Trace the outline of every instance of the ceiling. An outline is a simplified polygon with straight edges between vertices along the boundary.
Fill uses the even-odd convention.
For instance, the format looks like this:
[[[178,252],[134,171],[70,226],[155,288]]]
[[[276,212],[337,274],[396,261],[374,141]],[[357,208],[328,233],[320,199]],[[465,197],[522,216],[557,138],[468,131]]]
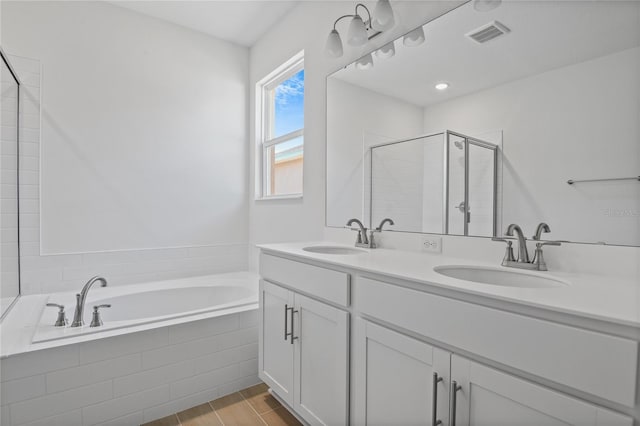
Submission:
[[[140,1],[132,0],[112,0],[112,4],[138,12],[142,14],[174,23],[193,30],[201,32],[226,41],[249,47],[256,43],[265,32],[278,22],[297,4],[299,0],[280,1],[276,0],[261,1],[243,0],[218,1],[196,0],[155,1],[147,0]]]
[[[374,69],[360,70],[351,65],[333,75],[350,83],[423,107],[562,67],[592,59],[640,45],[640,2],[608,1],[558,1],[554,2],[522,1],[506,1],[498,8],[489,12],[477,12],[470,2],[423,26],[427,40],[419,47],[404,47],[400,39],[396,41],[396,55],[389,59],[374,58]],[[508,27],[512,32],[483,44],[478,44],[464,35],[496,19]],[[451,87],[441,92],[434,89],[435,83],[446,81]]]

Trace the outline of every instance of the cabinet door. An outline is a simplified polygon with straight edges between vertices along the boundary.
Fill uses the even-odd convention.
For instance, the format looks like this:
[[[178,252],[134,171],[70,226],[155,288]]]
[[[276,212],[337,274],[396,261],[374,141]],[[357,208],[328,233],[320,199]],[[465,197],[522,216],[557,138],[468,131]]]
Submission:
[[[348,371],[349,313],[295,293],[295,324],[294,328],[295,358],[294,410],[312,425],[342,425],[348,423]]]
[[[448,425],[448,398],[450,363],[450,353],[404,335],[358,318],[356,327],[355,384],[355,404],[354,423],[360,425],[433,425],[435,416],[435,424]],[[436,382],[436,377],[443,379]]]
[[[260,314],[261,320],[259,332],[259,377],[289,405],[293,406],[293,358],[294,350],[289,337],[284,335],[290,330],[290,324],[293,307],[293,293],[283,288],[262,280],[260,280]]]
[[[482,365],[453,354],[451,368],[452,392],[451,406],[455,408],[455,422],[451,421],[451,426],[482,426],[486,425],[497,426],[539,426],[564,425],[631,426],[633,422],[630,418],[533,383]],[[453,395],[453,380],[460,387],[455,393],[455,405]]]

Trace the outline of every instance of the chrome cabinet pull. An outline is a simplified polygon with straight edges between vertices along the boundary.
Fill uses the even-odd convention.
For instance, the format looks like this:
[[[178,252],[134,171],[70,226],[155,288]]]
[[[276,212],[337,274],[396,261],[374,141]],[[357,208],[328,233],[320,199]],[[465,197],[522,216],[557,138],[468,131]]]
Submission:
[[[293,308],[288,306],[288,304],[285,304],[284,317],[284,340],[287,341],[288,337],[291,333],[288,332],[288,313],[289,309],[293,310]]]
[[[451,382],[451,389],[450,412],[450,426],[455,426],[456,422],[456,403],[457,399],[456,395],[458,390],[459,391],[462,387],[463,386],[458,385],[456,381],[455,380]]]
[[[294,340],[298,339],[298,337],[295,337],[294,334],[294,314],[299,312],[298,310],[294,310],[294,309],[295,308],[291,307],[290,325],[291,331],[289,334],[291,337],[290,342],[293,346],[294,342]]]
[[[441,420],[437,419],[437,397],[438,383],[443,381],[443,378],[438,376],[437,372],[433,372],[432,406],[432,425],[435,426],[442,424]]]

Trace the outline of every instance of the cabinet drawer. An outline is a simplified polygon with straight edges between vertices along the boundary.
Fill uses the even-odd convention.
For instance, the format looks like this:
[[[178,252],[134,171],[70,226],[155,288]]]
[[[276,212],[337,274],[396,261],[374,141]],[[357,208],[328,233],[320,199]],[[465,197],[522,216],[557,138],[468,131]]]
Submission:
[[[637,343],[629,340],[502,311],[364,278],[358,278],[355,295],[359,311],[371,316],[477,355],[608,400],[633,407],[635,402],[638,352]]]
[[[264,253],[260,254],[260,275],[264,279],[290,287],[298,291],[312,295],[343,306],[349,306],[349,274],[282,258]]]

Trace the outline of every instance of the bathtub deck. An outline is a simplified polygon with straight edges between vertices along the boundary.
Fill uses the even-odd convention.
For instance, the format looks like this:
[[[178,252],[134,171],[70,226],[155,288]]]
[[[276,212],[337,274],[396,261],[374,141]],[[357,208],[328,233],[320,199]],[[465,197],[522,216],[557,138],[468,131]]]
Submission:
[[[246,425],[293,426],[301,425],[275,398],[268,393],[268,387],[264,384],[259,384],[215,400],[145,424],[142,426],[205,426]]]

